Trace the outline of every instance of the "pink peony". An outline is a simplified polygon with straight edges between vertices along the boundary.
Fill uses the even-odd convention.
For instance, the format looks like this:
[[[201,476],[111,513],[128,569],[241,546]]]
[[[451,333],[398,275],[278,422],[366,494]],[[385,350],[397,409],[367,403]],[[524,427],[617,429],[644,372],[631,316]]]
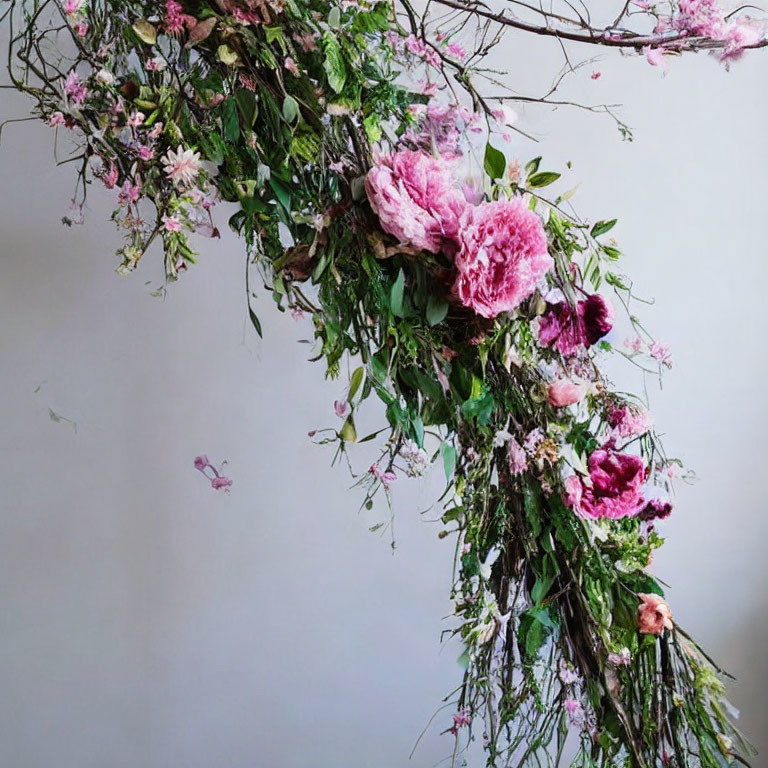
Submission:
[[[553,304],[550,310],[539,319],[538,341],[545,346],[553,345],[564,356],[574,355],[583,347],[591,346],[610,331],[613,325],[614,313],[611,305],[601,294],[592,294],[585,299],[578,301],[575,309],[565,301]]]
[[[730,63],[741,58],[746,48],[757,45],[763,39],[763,26],[748,17],[742,17],[729,25],[725,33],[726,46],[720,56],[720,61],[725,63],[727,68]]]
[[[547,399],[550,404],[556,407],[565,407],[576,403],[581,400],[586,392],[586,386],[582,383],[577,383],[567,379],[559,379],[550,383],[547,393]]]
[[[709,37],[715,39],[721,39],[725,33],[725,22],[723,12],[719,6],[718,0],[679,0],[678,6],[679,10],[678,16],[673,19],[673,26],[682,32],[691,35]]]
[[[404,243],[417,248],[437,253],[446,246],[450,248],[457,235],[460,217],[466,206],[464,196],[454,183],[451,164],[422,151],[401,150],[392,154],[380,156],[376,165],[369,171],[365,181],[367,196],[372,207],[379,217],[382,228]]]
[[[642,486],[644,475],[644,466],[641,458],[630,454],[623,454],[610,449],[598,449],[590,455],[588,463],[591,484],[582,483],[580,491],[575,488],[575,482],[568,479],[566,486],[566,502],[582,517],[617,519],[637,515],[643,507]]]
[[[517,198],[512,201],[499,201],[483,203],[476,207],[467,209],[462,217],[459,235],[459,250],[455,258],[458,275],[454,288],[463,304],[483,317],[492,318],[503,312],[513,310],[534,292],[538,284],[555,263],[547,251],[547,238],[540,218],[526,206],[522,199]]]
[[[641,602],[638,608],[638,628],[641,633],[658,635],[662,633],[665,628],[671,630],[673,626],[671,611],[669,605],[659,596],[655,594],[638,593]]]
[[[577,475],[571,475],[565,479],[564,484],[566,494],[565,499],[566,504],[570,507],[577,509],[580,507],[581,501],[583,494],[583,484]]]

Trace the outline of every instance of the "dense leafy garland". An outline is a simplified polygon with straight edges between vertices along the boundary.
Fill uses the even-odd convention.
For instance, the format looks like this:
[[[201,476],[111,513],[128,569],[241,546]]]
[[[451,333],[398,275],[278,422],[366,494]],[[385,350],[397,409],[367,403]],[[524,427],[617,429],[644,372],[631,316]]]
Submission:
[[[603,30],[541,10],[540,24],[482,6],[443,0],[435,22],[403,2],[300,0],[62,0],[15,0],[4,14],[11,36],[9,70],[15,86],[36,100],[35,115],[77,137],[81,200],[94,176],[117,196],[113,219],[126,235],[118,272],[131,273],[154,241],[162,241],[167,277],[174,280],[194,259],[188,234],[218,235],[212,214],[220,200],[239,204],[229,224],[246,239],[250,271],[258,270],[280,309],[312,313],[319,358],[336,377],[346,359],[357,360],[346,402],[335,403],[344,425],[316,436],[346,452],[358,439],[354,413],[373,394],[385,404],[387,425],[380,458],[361,479],[368,506],[402,474],[419,475],[431,459],[444,464],[443,534],[456,540],[454,633],[463,641],[464,684],[448,698],[456,707],[450,727],[458,754],[471,738],[482,738],[489,766],[559,765],[570,732],[581,742],[572,766],[725,766],[743,762],[750,749],[732,727],[717,667],[674,622],[658,581],[647,570],[661,542],[655,526],[672,511],[669,494],[680,463],[666,458],[641,401],[613,391],[596,364],[600,355],[615,352],[650,370],[669,365],[668,351],[631,318],[637,335],[621,350],[602,340],[613,324],[613,304],[597,290],[607,287],[628,307],[632,293],[616,268],[621,253],[607,235],[615,221],[586,222],[565,210],[567,194],[549,200],[542,190],[559,179],[535,158],[522,168],[499,150],[515,119],[507,102],[482,97],[479,63],[504,27],[635,49],[656,66],[686,49],[713,48],[726,64],[762,42],[762,30],[752,19],[725,17],[714,2],[684,0],[664,8],[636,1]],[[649,32],[626,30],[629,16],[652,24]]]

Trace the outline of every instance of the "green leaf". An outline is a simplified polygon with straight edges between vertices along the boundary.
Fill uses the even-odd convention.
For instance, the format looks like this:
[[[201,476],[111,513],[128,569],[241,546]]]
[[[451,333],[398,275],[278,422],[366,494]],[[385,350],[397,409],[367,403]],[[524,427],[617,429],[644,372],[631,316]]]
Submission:
[[[591,235],[594,239],[609,231],[617,224],[617,218],[612,220],[602,221],[597,221],[591,230]]]
[[[282,107],[282,114],[287,123],[291,123],[295,122],[299,115],[299,106],[297,101],[291,95],[286,95]]]
[[[526,178],[537,172],[542,159],[540,156],[533,159],[526,164],[524,169]]]
[[[347,71],[341,48],[337,38],[332,32],[328,31],[323,35],[323,41],[325,54],[325,58],[323,66],[326,73],[329,85],[336,93],[340,93],[343,89],[347,79]]]
[[[395,281],[391,288],[390,299],[390,307],[392,312],[396,317],[405,317],[403,301],[404,303],[404,281],[405,279],[403,270],[401,268]]]
[[[529,187],[538,188],[545,187],[555,182],[560,178],[560,174],[555,172],[543,172],[535,173],[528,178],[527,183]]]
[[[502,179],[505,173],[507,162],[504,153],[494,147],[489,142],[486,147],[484,162],[484,168],[486,173],[493,179]]]
[[[269,183],[274,192],[277,199],[287,212],[291,213],[291,202],[290,193],[287,187],[277,179],[275,177],[271,177]]]
[[[258,317],[250,306],[248,308],[249,313],[249,317],[251,322],[259,337],[263,338],[262,326]]]
[[[235,92],[235,99],[241,115],[243,124],[246,128],[250,128],[254,125],[258,112],[257,102],[252,92],[245,89],[237,89]]]
[[[345,421],[339,433],[340,438],[344,441],[349,442],[356,442],[357,438],[357,435],[352,414],[350,414]]]
[[[444,320],[447,314],[449,306],[446,300],[431,294],[427,302],[426,313],[427,320],[430,326],[436,326]]]
[[[365,380],[366,375],[366,371],[364,367],[360,365],[353,373],[350,379],[349,393],[347,398],[349,403],[355,405],[355,396],[361,388]]]
[[[222,106],[223,113],[222,122],[223,133],[224,137],[229,143],[234,144],[238,142],[240,135],[240,127],[236,101],[234,98],[228,98]]]
[[[441,447],[440,451],[443,461],[444,468],[447,480],[450,481],[455,471],[456,459],[456,449],[451,444],[444,442]]]

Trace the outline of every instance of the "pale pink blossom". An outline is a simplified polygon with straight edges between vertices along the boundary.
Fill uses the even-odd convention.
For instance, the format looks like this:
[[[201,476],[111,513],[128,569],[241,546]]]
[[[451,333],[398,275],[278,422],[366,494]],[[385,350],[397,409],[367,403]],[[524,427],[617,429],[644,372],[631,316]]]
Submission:
[[[64,92],[74,104],[81,105],[85,100],[87,96],[87,89],[74,70],[69,73],[66,79],[64,87]]]
[[[370,466],[369,473],[371,474],[388,490],[390,486],[397,478],[396,474],[391,471],[383,471],[377,462]]]
[[[141,195],[140,186],[132,184],[129,180],[125,180],[123,186],[118,194],[118,204],[121,206],[127,206],[138,201]]]
[[[160,71],[164,70],[167,66],[165,60],[158,56],[159,57],[155,57],[147,58],[145,62],[145,68],[149,71]]]
[[[128,117],[126,122],[127,126],[132,127],[137,127],[141,126],[144,122],[146,117],[144,113],[139,111],[133,111]]]
[[[65,117],[61,111],[55,111],[49,116],[48,123],[50,127],[56,127],[61,125],[65,125]]]
[[[650,356],[661,364],[669,368],[672,366],[671,353],[669,345],[663,343],[654,341],[649,346],[649,352]]]
[[[110,163],[109,167],[102,172],[101,179],[107,189],[113,189],[118,181],[119,174],[117,166],[113,163]]]
[[[642,601],[638,607],[638,628],[641,633],[658,635],[662,633],[665,628],[671,630],[673,626],[671,610],[669,606],[659,595],[639,593],[638,597]]]
[[[643,340],[639,337],[635,337],[634,339],[630,338],[626,338],[623,343],[624,346],[629,349],[634,354],[639,354],[643,349]]]
[[[459,228],[459,248],[455,260],[458,273],[454,288],[462,303],[483,317],[493,318],[503,312],[512,311],[531,295],[554,263],[548,252],[547,238],[540,218],[519,197],[509,201],[486,202],[464,211]]]
[[[521,474],[526,470],[528,462],[527,456],[525,451],[515,438],[511,437],[507,443],[509,469],[512,476],[516,476]]]
[[[647,433],[651,427],[652,423],[650,415],[645,409],[638,406],[632,406],[626,404],[619,406],[612,406],[609,410],[608,417],[608,421],[613,429],[615,436],[625,438],[641,435]]]
[[[608,661],[615,666],[628,666],[631,662],[631,654],[628,648],[625,647],[618,653],[611,652],[608,657]]]
[[[290,57],[286,57],[284,61],[284,65],[287,70],[292,73],[295,77],[299,77],[301,73],[299,68],[297,64],[294,59]]]
[[[741,17],[729,25],[725,34],[726,46],[719,57],[721,61],[728,63],[740,59],[746,48],[757,45],[764,37],[764,25],[748,17]]]
[[[65,0],[63,7],[65,14],[71,16],[77,14],[83,4],[83,0]]]
[[[336,414],[339,418],[346,418],[350,411],[350,406],[347,401],[336,400],[334,403],[334,410]]]
[[[162,219],[165,230],[169,232],[177,232],[181,231],[182,227],[181,222],[177,216],[173,215],[171,216],[167,215],[163,215]]]
[[[168,178],[179,185],[191,185],[194,181],[200,170],[201,165],[199,153],[188,148],[184,149],[178,145],[176,152],[170,149],[162,159],[164,170]]]
[[[74,24],[73,28],[75,32],[79,37],[83,38],[87,35],[89,28],[89,24],[85,21],[81,21]]]
[[[460,62],[465,59],[467,54],[466,49],[462,45],[457,42],[453,42],[447,45],[445,50],[448,55],[454,59]]]
[[[580,702],[572,698],[569,698],[564,701],[564,706],[568,716],[570,724],[575,727],[579,727],[584,724],[585,716],[584,710]]]
[[[155,155],[155,151],[153,147],[146,145],[140,144],[137,148],[137,154],[140,159],[146,161],[152,160]]]
[[[453,179],[451,163],[421,151],[401,150],[392,154],[379,156],[376,163],[366,176],[365,185],[370,204],[379,217],[382,228],[403,243],[419,249],[437,252],[453,245],[458,232],[460,215],[466,206],[466,201]]]
[[[645,46],[643,49],[646,59],[651,66],[660,66],[665,72],[669,70],[669,61],[664,55],[663,49],[657,47]]]
[[[304,52],[312,52],[317,50],[316,40],[313,34],[309,33],[305,33],[301,34],[295,34],[294,39],[301,47]]]

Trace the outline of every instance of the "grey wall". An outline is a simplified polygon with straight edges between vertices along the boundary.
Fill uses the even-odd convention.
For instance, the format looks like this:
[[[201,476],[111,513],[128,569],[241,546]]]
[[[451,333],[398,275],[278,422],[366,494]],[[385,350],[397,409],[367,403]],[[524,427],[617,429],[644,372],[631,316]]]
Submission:
[[[331,452],[308,443],[307,430],[334,423],[331,403],[343,390],[306,361],[308,328],[260,303],[266,338],[260,342],[247,327],[243,301],[243,250],[233,237],[200,243],[200,263],[162,300],[148,295],[161,279],[157,253],[126,281],[113,274],[118,236],[106,221],[113,199],[94,187],[85,228],[62,228],[73,181],[68,168],[52,168],[53,131],[33,123],[7,128],[0,149],[0,307],[0,429],[0,766],[11,768],[263,768],[431,766],[449,752],[446,712],[408,764],[413,741],[458,677],[456,647],[440,647],[441,617],[447,615],[452,549],[419,514],[434,497],[440,478],[396,484],[396,550],[367,528],[386,517],[385,510],[357,513],[359,498],[343,469],[329,470]],[[582,183],[575,202],[587,216],[621,219],[617,231],[639,291],[657,300],[644,317],[674,349],[675,364],[662,393],[650,386],[654,409],[669,449],[698,471],[699,483],[681,489],[656,570],[670,583],[674,615],[740,678],[732,694],[746,728],[767,751],[764,724],[768,680],[764,439],[766,416],[765,284],[768,279],[764,245],[766,152],[766,55],[754,55],[728,75],[706,57],[676,63],[666,80],[642,61],[611,56],[597,83],[582,75],[571,95],[590,101],[623,101],[638,141],[622,144],[609,121],[576,111],[524,114],[524,125],[544,140],[540,150],[521,141],[512,147],[524,158],[545,150],[551,169],[573,160],[568,186]],[[229,461],[232,496],[216,495],[190,465],[197,452]],[[552,72],[546,63],[517,76],[533,90]],[[0,115],[23,114],[24,103],[1,91]],[[530,50],[511,46],[504,54],[514,70]],[[637,389],[643,383],[623,368],[619,382]],[[49,408],[78,424],[50,420]]]

